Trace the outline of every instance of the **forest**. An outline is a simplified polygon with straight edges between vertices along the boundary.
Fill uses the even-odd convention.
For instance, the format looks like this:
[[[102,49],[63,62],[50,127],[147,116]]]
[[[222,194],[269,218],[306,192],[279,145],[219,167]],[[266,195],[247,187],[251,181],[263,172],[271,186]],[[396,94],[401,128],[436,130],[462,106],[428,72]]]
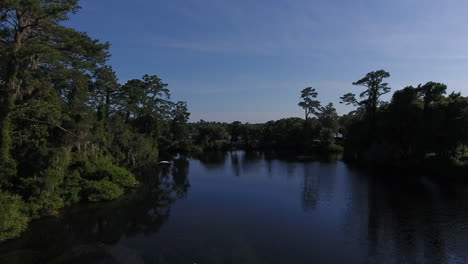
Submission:
[[[0,187],[0,241],[16,236],[26,228],[29,221],[42,216],[56,214],[64,206],[81,201],[93,202],[114,199],[138,184],[135,175],[143,168],[157,162],[161,151],[172,152],[184,146],[189,115],[186,102],[173,102],[166,84],[157,75],[145,75],[120,85],[112,68],[107,64],[110,44],[93,39],[85,33],[63,26],[62,22],[79,9],[77,1],[1,1],[0,8]]]
[[[298,106],[304,110],[304,118],[294,117],[259,124],[206,122],[189,123],[190,115],[186,101],[171,101],[169,86],[157,75],[149,74],[121,83],[108,62],[110,44],[94,39],[87,34],[66,26],[62,23],[79,10],[78,0],[5,0],[0,3],[0,213],[0,241],[16,237],[24,231],[31,220],[59,213],[61,209],[74,203],[113,200],[138,185],[140,172],[162,160],[178,156],[195,156],[206,151],[238,149],[282,152],[306,155],[312,153],[342,153],[345,161],[365,164],[405,166],[429,165],[453,169],[459,175],[466,174],[468,163],[468,98],[454,92],[447,94],[447,86],[441,83],[431,82],[395,91],[389,102],[383,101],[382,96],[392,91],[386,80],[391,75],[383,70],[371,72],[352,84],[361,89],[359,94],[349,93],[341,97],[341,103],[355,106],[355,110],[340,117],[332,103],[322,105],[316,89],[308,86],[298,94]]]

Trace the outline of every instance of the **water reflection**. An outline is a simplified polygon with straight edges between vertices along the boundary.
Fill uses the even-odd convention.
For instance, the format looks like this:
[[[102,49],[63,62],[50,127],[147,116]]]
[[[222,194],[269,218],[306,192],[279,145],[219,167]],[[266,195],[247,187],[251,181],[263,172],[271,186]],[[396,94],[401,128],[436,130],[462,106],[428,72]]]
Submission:
[[[180,157],[170,166],[147,170],[141,188],[121,200],[109,203],[75,207],[59,218],[44,219],[34,223],[23,238],[6,243],[0,247],[0,263],[117,263],[368,263],[468,263],[468,193],[466,187],[435,184],[413,175],[394,177],[383,177],[383,171],[362,171],[349,167],[338,161],[318,161],[308,157],[280,159],[258,152],[241,152],[209,154],[199,160]]]
[[[241,171],[240,164],[239,155],[240,155],[238,151],[233,151],[231,152],[230,153],[231,165],[234,175],[238,177],[241,175]]]
[[[66,211],[60,217],[45,219],[32,223],[28,231],[19,239],[10,241],[0,248],[0,263],[24,264],[33,263],[143,263],[143,257],[132,251],[117,244],[122,238],[142,235],[150,236],[158,232],[163,225],[169,220],[171,206],[177,198],[185,197],[190,186],[188,179],[189,161],[183,158],[179,158],[170,166],[147,170],[141,180],[141,187],[119,200],[110,202],[86,205],[77,205]]]
[[[217,151],[211,151],[201,154],[203,155],[197,156],[197,158],[206,168],[210,170],[214,169],[223,168],[227,158],[227,152]]]
[[[465,263],[468,256],[467,252],[456,248],[466,246],[468,242],[467,229],[463,227],[468,220],[466,195],[455,190],[450,193],[450,197],[457,193],[456,203],[447,203],[447,197],[442,196],[436,185],[426,186],[423,179],[415,180],[408,180],[403,177],[398,180],[384,177],[382,172],[364,178],[356,177],[356,180],[351,182],[352,195],[347,220],[348,228],[354,229],[365,224],[365,229],[357,229],[361,231],[359,235],[367,245],[367,253],[370,263],[382,263],[383,258],[388,263]],[[366,219],[357,216],[360,214],[366,215]],[[361,194],[366,194],[366,199],[362,198]]]
[[[176,192],[178,198],[181,198],[186,197],[190,184],[188,177],[190,162],[188,158],[184,157],[181,157],[173,161],[172,171],[173,183],[172,189]]]
[[[317,202],[319,198],[319,180],[318,175],[314,175],[312,170],[312,166],[309,164],[304,166],[304,171],[302,191],[302,207],[304,211],[307,211],[311,209],[315,209]]]

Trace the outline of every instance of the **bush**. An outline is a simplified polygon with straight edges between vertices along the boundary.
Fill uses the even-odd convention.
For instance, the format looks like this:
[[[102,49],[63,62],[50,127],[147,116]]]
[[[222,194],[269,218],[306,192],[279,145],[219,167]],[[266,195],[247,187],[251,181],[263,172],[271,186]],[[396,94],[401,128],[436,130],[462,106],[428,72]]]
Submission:
[[[333,132],[334,131],[328,128],[322,128],[320,131],[319,137],[320,143],[323,146],[328,146],[334,143]]]
[[[88,185],[86,189],[87,197],[88,201],[95,202],[112,200],[116,199],[121,196],[124,192],[122,188],[106,179],[99,181],[88,181]]]
[[[29,220],[30,220],[26,213],[25,205],[19,196],[15,195],[11,195],[0,191],[0,241],[6,240],[14,238],[18,236],[27,228]]]
[[[138,183],[133,174],[131,173],[127,170],[123,168],[110,164],[109,164],[105,167],[102,168],[97,172],[101,174],[104,179],[108,179],[112,182],[123,188],[129,188],[134,186]]]
[[[39,196],[35,196],[30,199],[29,207],[30,207],[31,214],[33,218],[38,218],[42,216],[53,215],[57,215],[60,209],[64,207],[65,204],[62,198],[56,193],[46,191],[42,191]]]
[[[68,206],[68,204],[75,203],[80,201],[80,193],[82,189],[81,187],[82,185],[83,180],[80,175],[78,171],[75,170],[65,175],[64,180],[61,186],[60,190],[61,196],[64,200],[64,201]]]
[[[109,159],[103,158],[99,158],[94,160],[87,160],[83,162],[82,167],[78,169],[82,178],[92,181],[96,181],[107,180],[123,188],[128,188],[134,186],[138,183],[133,174],[127,170],[123,168],[117,166],[113,164]]]

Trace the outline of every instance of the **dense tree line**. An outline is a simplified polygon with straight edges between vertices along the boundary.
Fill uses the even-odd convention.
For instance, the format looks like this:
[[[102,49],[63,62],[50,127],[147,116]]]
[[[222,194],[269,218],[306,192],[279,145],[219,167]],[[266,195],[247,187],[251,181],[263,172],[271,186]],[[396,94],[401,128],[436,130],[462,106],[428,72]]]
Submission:
[[[338,116],[335,109],[331,103],[326,106],[321,108],[321,112],[314,117],[310,117],[306,120],[301,118],[286,118],[275,121],[269,121],[265,123],[257,124],[244,123],[237,121],[231,123],[207,122],[202,120],[196,123],[191,123],[192,142],[196,147],[192,148],[201,152],[208,150],[227,150],[238,149],[249,150],[272,151],[285,154],[301,154],[342,152],[342,138],[340,132],[345,130],[342,124],[345,119]]]
[[[392,167],[414,167],[437,168],[448,173],[448,168],[455,170],[454,176],[466,172],[468,165],[468,98],[454,92],[447,95],[447,86],[441,83],[429,82],[415,87],[411,86],[395,91],[389,102],[383,101],[382,96],[392,91],[386,80],[391,74],[383,70],[369,72],[361,79],[351,84],[363,88],[360,94],[348,93],[341,97],[341,103],[355,106],[356,109],[340,117],[331,103],[324,106],[317,100],[318,94],[315,88],[309,87],[301,90],[299,106],[304,109],[305,118],[289,118],[258,124],[241,123],[237,121],[230,124],[201,121],[191,125],[194,143],[204,149],[230,149],[234,148],[284,152],[299,154],[339,152],[344,146],[344,158],[349,162],[378,165],[392,165]]]
[[[79,9],[78,0],[5,0],[0,2],[0,233],[0,241],[17,236],[26,227],[29,220],[40,216],[54,214],[63,206],[80,201],[98,201],[115,199],[137,184],[135,173],[139,169],[157,161],[160,153],[175,153],[186,149],[188,133],[187,126],[189,115],[185,102],[172,102],[167,84],[155,75],[145,75],[140,79],[130,80],[123,85],[119,83],[113,70],[107,63],[109,56],[109,44],[93,39],[85,33],[64,26],[62,22]]]
[[[354,104],[358,108],[349,115],[350,121],[346,128],[345,158],[351,161],[357,161],[375,164],[390,164],[400,166],[415,166],[432,164],[431,168],[435,167],[447,169],[447,165],[452,168],[466,169],[468,162],[468,98],[454,92],[447,95],[447,86],[441,83],[431,82],[421,84],[416,87],[411,86],[395,91],[389,103],[379,99],[381,95],[389,92],[390,88],[383,80],[391,75],[384,70],[368,73],[366,77],[353,84],[365,86],[365,90],[360,95],[360,101],[352,94],[346,94],[341,98],[343,103]]]

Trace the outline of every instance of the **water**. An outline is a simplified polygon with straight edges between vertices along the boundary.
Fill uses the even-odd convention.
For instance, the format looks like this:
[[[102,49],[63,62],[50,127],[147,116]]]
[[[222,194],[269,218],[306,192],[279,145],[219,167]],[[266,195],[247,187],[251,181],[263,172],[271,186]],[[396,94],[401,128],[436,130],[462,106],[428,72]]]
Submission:
[[[147,172],[141,188],[119,200],[114,202],[75,206],[67,210],[59,217],[52,217],[33,222],[23,237],[0,245],[0,263],[185,263],[189,264],[236,263],[468,263],[468,188],[461,186],[438,186],[418,175],[412,175],[413,180],[409,182],[381,176],[379,172],[367,173],[353,169],[339,161],[287,161],[267,158],[259,153],[232,152],[207,155],[199,160],[180,160],[158,172]]]

